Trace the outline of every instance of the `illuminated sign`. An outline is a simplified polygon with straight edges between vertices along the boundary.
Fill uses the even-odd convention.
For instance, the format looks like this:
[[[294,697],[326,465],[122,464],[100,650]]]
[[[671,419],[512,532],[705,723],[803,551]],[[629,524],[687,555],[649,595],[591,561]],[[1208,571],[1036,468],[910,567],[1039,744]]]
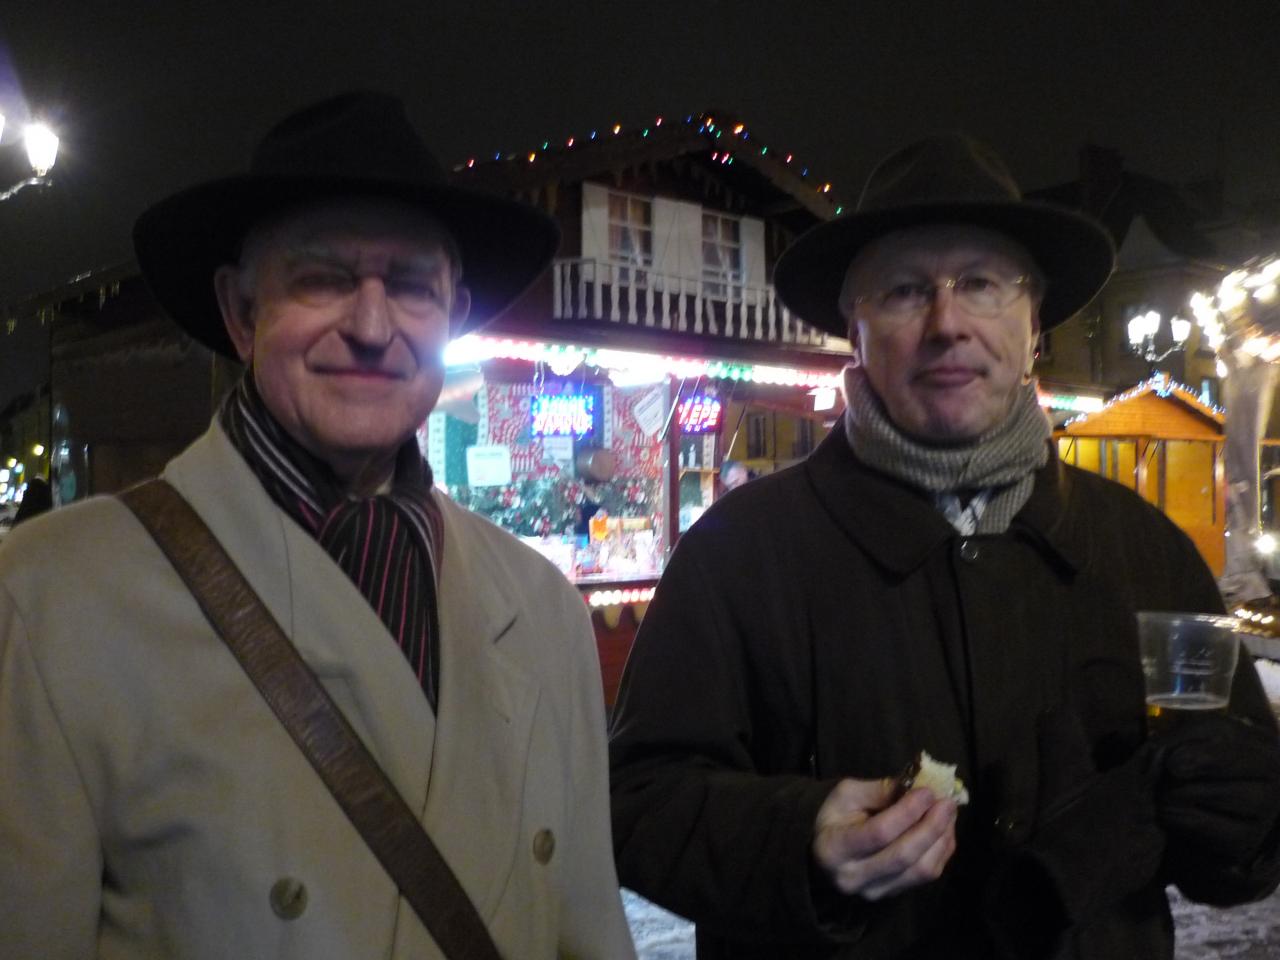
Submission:
[[[583,436],[594,431],[595,397],[592,393],[539,394],[531,399],[531,433],[535,436]]]
[[[694,395],[681,402],[678,415],[681,432],[687,434],[694,434],[712,431],[719,427],[722,409],[722,403],[717,399],[710,396]]]

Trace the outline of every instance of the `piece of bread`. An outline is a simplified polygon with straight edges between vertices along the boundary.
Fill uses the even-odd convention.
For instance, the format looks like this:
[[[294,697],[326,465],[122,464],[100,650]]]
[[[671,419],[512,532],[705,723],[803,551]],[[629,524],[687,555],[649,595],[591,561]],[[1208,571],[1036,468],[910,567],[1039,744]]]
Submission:
[[[969,801],[969,794],[961,779],[956,776],[956,765],[942,763],[934,759],[922,749],[900,779],[900,795],[915,787],[927,787],[940,799],[951,799],[958,805],[966,805]]]

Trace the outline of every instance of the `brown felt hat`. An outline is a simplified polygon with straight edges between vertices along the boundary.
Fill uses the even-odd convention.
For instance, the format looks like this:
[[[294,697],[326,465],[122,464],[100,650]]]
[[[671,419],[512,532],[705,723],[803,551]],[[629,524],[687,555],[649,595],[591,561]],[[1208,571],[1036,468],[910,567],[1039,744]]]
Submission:
[[[855,210],[810,229],[786,250],[776,265],[774,280],[777,293],[787,307],[805,321],[838,336],[846,336],[848,323],[837,306],[848,266],[864,246],[882,235],[905,228],[936,224],[968,224],[994,230],[1013,238],[1029,252],[1047,280],[1040,312],[1041,330],[1048,330],[1072,316],[1097,294],[1115,267],[1115,247],[1107,231],[1089,216],[1048,203],[1025,200],[1003,161],[991,148],[963,134],[944,134],[920,140],[890,155],[872,171]]]
[[[248,172],[198,185],[158,202],[139,217],[133,229],[134,247],[143,275],[162,306],[192,337],[218,352],[235,358],[214,293],[213,276],[219,266],[236,261],[242,240],[254,223],[303,204],[343,197],[388,198],[416,206],[446,225],[458,246],[465,283],[471,294],[471,309],[464,331],[477,328],[515,301],[551,261],[559,245],[559,230],[551,219],[526,204],[451,186],[445,172],[408,120],[402,103],[391,95],[351,91],[294,112],[270,130],[254,152]]]

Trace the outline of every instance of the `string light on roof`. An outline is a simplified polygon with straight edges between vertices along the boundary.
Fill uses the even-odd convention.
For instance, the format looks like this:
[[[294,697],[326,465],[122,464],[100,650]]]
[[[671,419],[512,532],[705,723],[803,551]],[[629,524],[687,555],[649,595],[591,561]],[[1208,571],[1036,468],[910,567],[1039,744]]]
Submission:
[[[620,375],[630,383],[657,382],[667,377],[732,380],[770,385],[807,387],[839,387],[841,380],[840,372],[807,370],[791,367],[746,363],[736,363],[640,352],[578,347],[571,345],[468,334],[449,343],[444,356],[446,368],[473,366],[489,360],[517,360],[546,364],[553,369],[575,368],[579,362]]]
[[[1225,409],[1215,404],[1205,402],[1190,386],[1175,380],[1167,372],[1157,372],[1148,379],[1140,382],[1128,390],[1113,397],[1093,410],[1065,421],[1063,427],[1088,419],[1093,415],[1148,392],[1154,392],[1164,399],[1175,393],[1181,394],[1182,398],[1218,416],[1224,415]]]
[[[685,124],[697,124],[697,132],[711,134],[717,139],[722,138],[727,129],[733,135],[745,141],[751,137],[745,123],[737,122],[728,127],[718,126],[713,116],[688,114],[685,118]],[[493,161],[513,160],[519,157],[531,163],[535,162],[537,152],[552,152],[552,140],[546,139],[536,150],[505,154],[501,151],[494,151]],[[639,128],[635,131],[642,139],[649,138],[664,122],[663,116],[656,116],[651,126]],[[736,161],[730,151],[715,151],[712,159],[725,165],[731,165]],[[578,143],[577,136],[569,136],[564,140],[562,149],[573,149]],[[615,136],[620,136],[624,128],[619,121],[606,128]],[[477,159],[473,157],[453,169],[475,169]],[[823,194],[830,194],[833,184],[826,182],[816,190]],[[600,137],[599,129],[589,131],[588,140],[593,141]],[[759,156],[764,157],[769,155],[769,145],[760,145]],[[790,164],[795,160],[794,154],[786,153],[783,163]],[[801,178],[807,178],[810,172],[808,167],[803,167],[800,172]],[[1263,290],[1262,294],[1277,292],[1273,290]],[[842,208],[837,208],[837,213],[842,212]]]

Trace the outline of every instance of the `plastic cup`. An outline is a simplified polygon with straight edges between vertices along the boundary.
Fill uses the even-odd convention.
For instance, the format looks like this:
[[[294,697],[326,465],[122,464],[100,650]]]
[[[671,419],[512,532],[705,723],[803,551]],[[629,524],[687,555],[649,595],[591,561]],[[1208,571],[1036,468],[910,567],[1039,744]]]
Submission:
[[[1164,732],[1212,712],[1225,713],[1230,696],[1231,685],[1239,654],[1239,621],[1232,617],[1174,612],[1139,612],[1137,616],[1141,656],[1145,683],[1148,729],[1150,733]]]

